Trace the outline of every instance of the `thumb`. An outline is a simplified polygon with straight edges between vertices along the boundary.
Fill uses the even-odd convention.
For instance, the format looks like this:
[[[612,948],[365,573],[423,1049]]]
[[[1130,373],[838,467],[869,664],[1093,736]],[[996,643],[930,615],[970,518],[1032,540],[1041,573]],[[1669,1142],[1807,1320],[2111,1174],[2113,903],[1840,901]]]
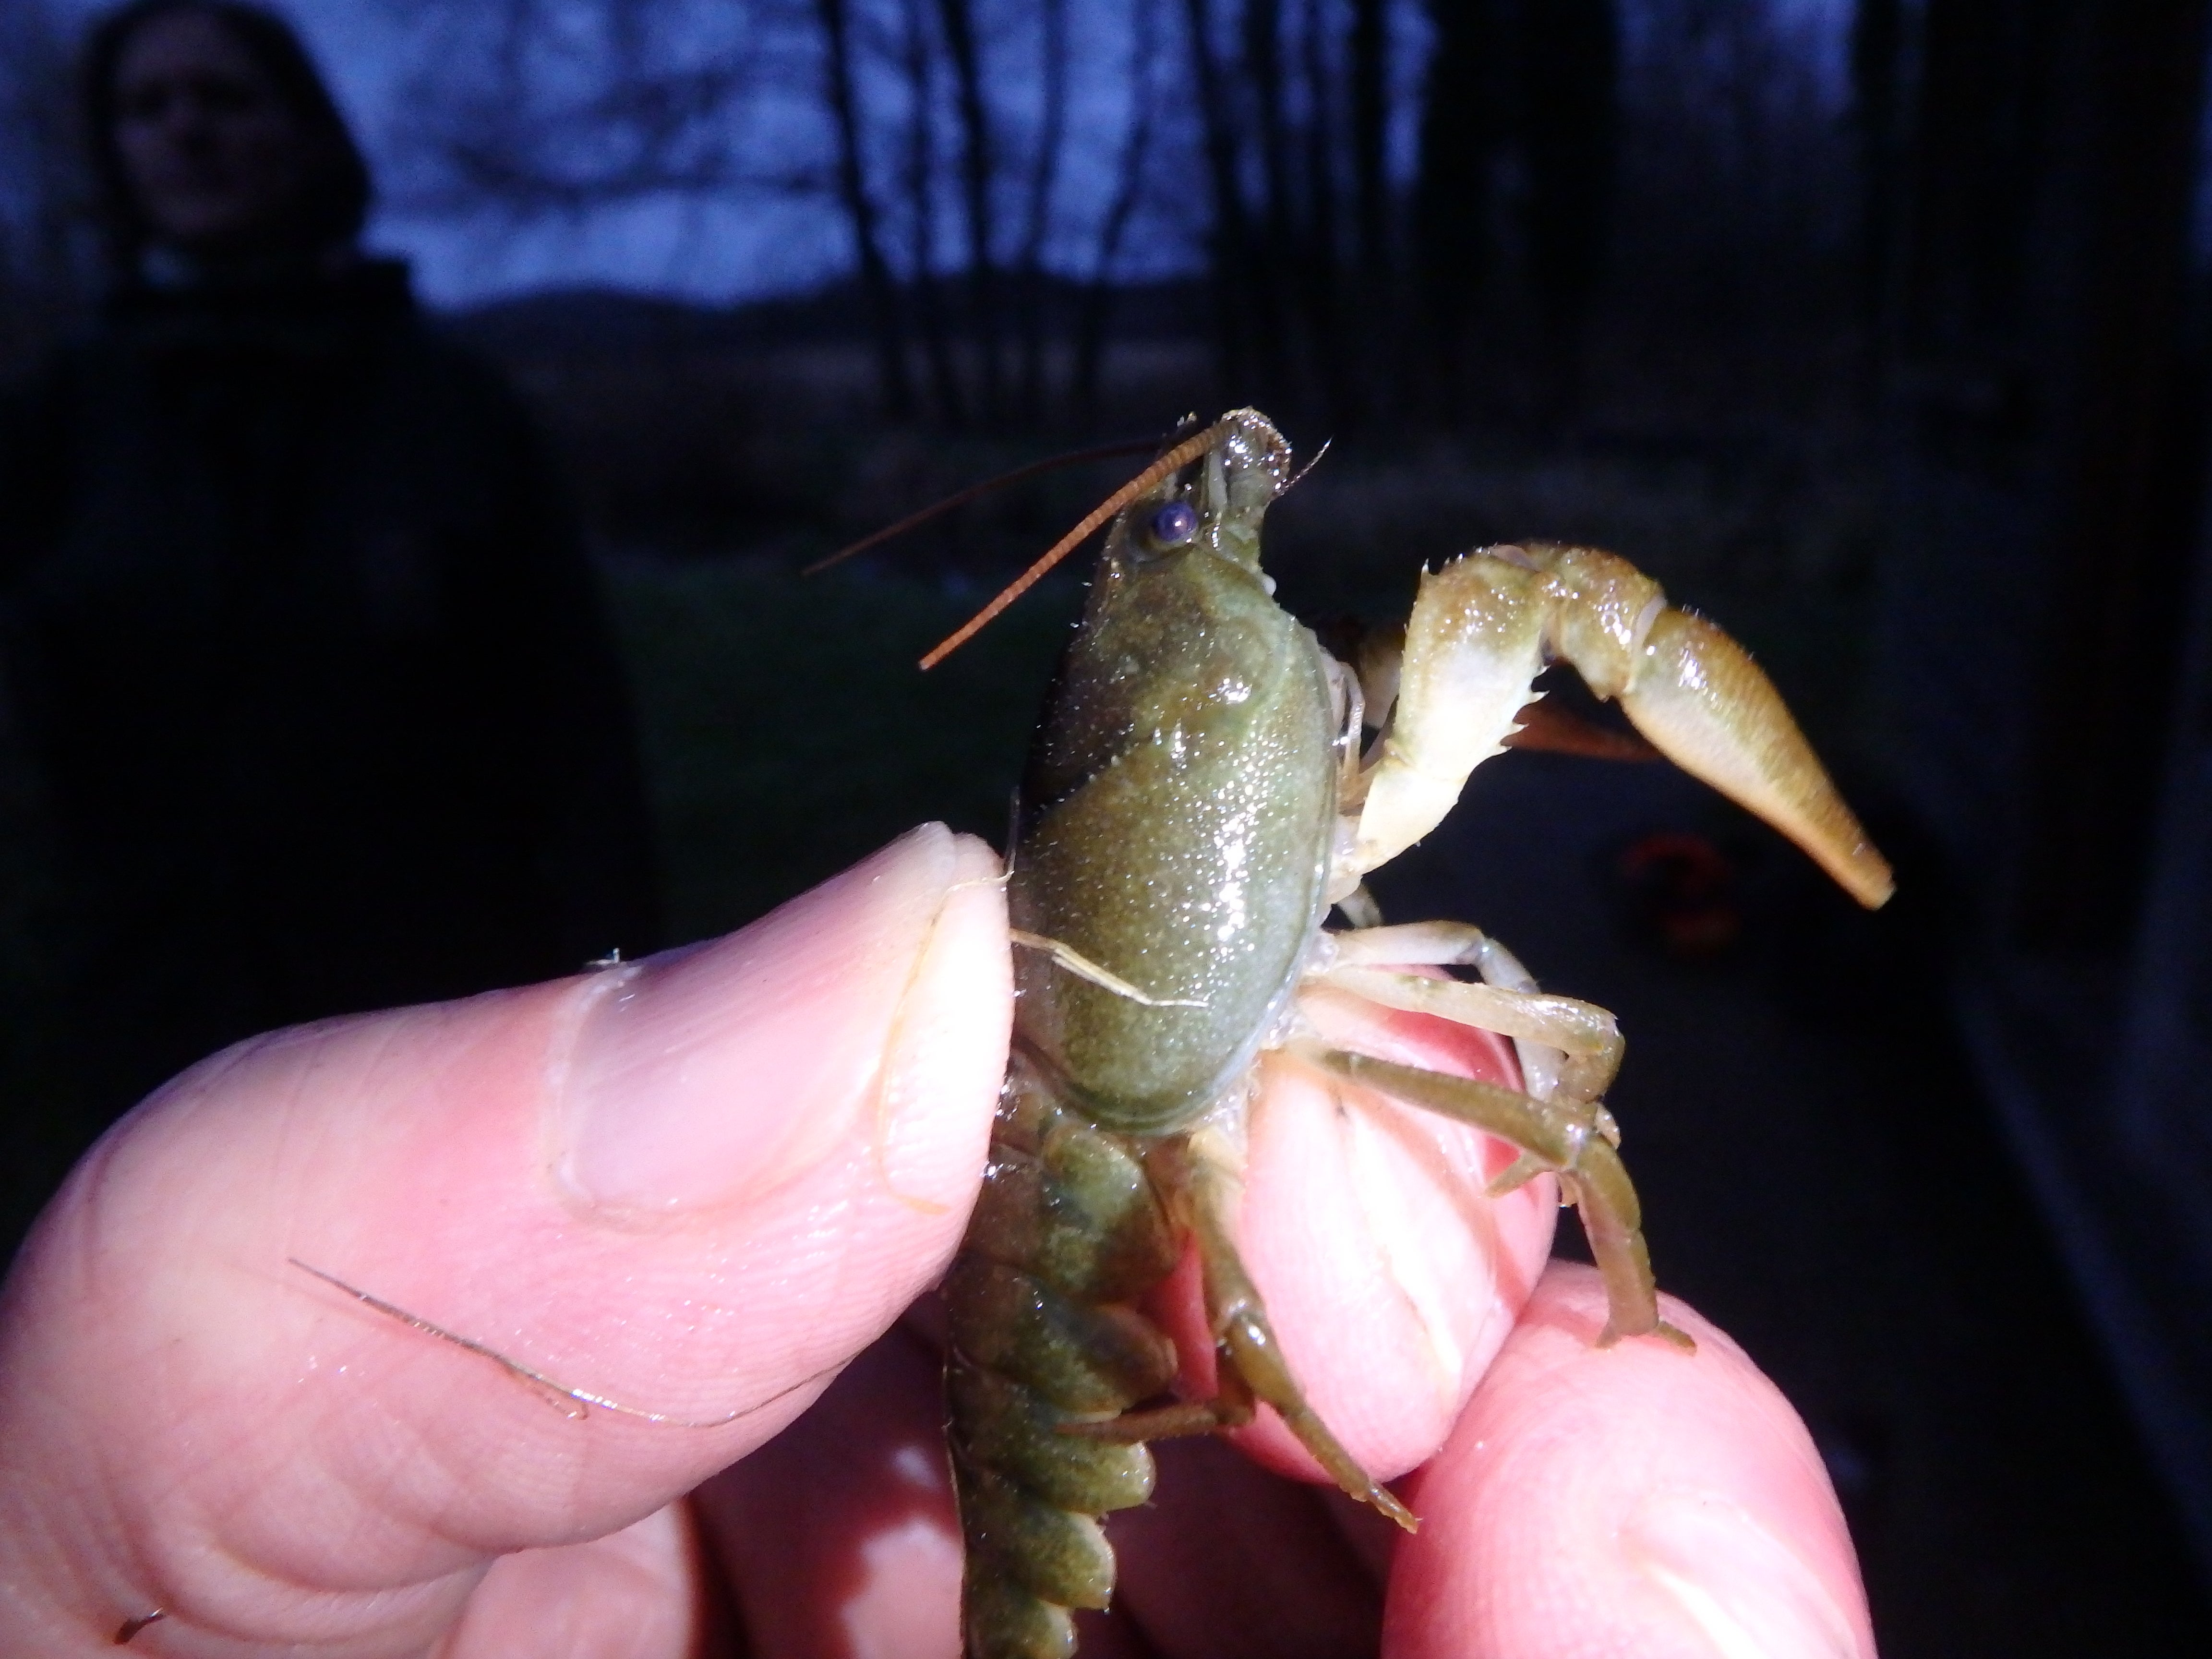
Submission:
[[[125,1619],[164,1608],[159,1641],[195,1652],[283,1646],[359,1655],[417,1651],[449,1627],[493,1557],[598,1537],[637,1522],[777,1432],[941,1270],[955,1248],[981,1172],[1011,1010],[1002,902],[988,848],[929,825],[729,939],[572,981],[291,1030],[238,1045],[168,1085],[94,1149],[39,1225],[0,1302],[0,1651],[48,1653],[106,1644]],[[377,1310],[297,1262],[613,1409],[528,1385],[486,1355]]]

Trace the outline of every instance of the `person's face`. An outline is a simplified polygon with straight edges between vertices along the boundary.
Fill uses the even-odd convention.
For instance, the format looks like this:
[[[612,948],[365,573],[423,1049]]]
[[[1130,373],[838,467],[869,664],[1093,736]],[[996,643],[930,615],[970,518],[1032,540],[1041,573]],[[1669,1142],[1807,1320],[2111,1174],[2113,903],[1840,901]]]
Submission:
[[[293,202],[306,170],[305,140],[299,121],[248,52],[212,16],[185,10],[155,19],[132,33],[118,61],[115,140],[130,187],[144,221],[159,237],[195,252],[229,251],[265,239]]]

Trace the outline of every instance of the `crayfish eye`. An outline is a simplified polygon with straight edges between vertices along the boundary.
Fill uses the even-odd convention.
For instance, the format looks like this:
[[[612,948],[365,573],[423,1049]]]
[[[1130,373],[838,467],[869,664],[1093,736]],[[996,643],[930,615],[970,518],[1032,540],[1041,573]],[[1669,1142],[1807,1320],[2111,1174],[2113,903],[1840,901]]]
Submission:
[[[1171,501],[1154,511],[1147,527],[1149,538],[1157,547],[1168,548],[1182,545],[1191,540],[1198,529],[1198,514],[1191,504],[1182,501]]]

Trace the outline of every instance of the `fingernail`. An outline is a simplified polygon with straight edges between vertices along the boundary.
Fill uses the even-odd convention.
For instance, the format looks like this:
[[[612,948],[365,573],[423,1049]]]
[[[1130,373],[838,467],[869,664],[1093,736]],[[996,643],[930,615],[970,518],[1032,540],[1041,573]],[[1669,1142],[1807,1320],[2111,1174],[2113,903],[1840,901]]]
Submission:
[[[556,1096],[565,1150],[557,1163],[566,1183],[588,1201],[625,1208],[665,1211],[720,1204],[774,1183],[814,1162],[835,1145],[871,1097],[902,1000],[961,865],[957,841],[943,824],[925,825],[733,935],[640,962],[585,1015]]]
[[[1658,1493],[1642,1503],[1621,1530],[1623,1548],[1645,1578],[1663,1591],[1704,1633],[1718,1659],[1852,1659],[1872,1651],[1861,1644],[1856,1626],[1814,1569],[1738,1504],[1717,1495],[1687,1491]]]

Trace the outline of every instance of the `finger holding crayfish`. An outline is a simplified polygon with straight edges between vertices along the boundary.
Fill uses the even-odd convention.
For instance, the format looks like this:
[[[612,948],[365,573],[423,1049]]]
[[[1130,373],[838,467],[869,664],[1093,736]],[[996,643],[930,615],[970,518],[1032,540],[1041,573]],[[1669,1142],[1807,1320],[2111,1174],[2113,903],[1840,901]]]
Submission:
[[[1310,1406],[1368,1474],[1389,1482],[1433,1455],[1510,1331],[1545,1265],[1560,1212],[1556,1182],[1546,1176],[1495,1197],[1486,1189],[1515,1161],[1512,1148],[1474,1129],[1388,1099],[1278,1054],[1262,1060],[1260,1100],[1250,1118],[1237,1242]],[[1322,1039],[1399,1063],[1507,1085],[1518,1079],[1510,1046],[1494,1034],[1376,1008],[1361,1000],[1322,989],[1308,993],[1303,1012]],[[1158,1305],[1185,1362],[1177,1392],[1199,1400],[1212,1395],[1216,1355],[1189,1261]],[[1251,1425],[1231,1432],[1240,1448],[1277,1472],[1317,1481],[1328,1477],[1276,1413],[1263,1407]]]
[[[1161,1442],[1156,1496],[1107,1522],[1121,1565],[1113,1613],[1077,1614],[1085,1654],[1374,1653],[1393,1659],[1542,1658],[1592,1652],[1873,1655],[1849,1543],[1809,1438],[1784,1401],[1725,1336],[1669,1300],[1666,1316],[1697,1335],[1694,1357],[1650,1340],[1596,1346],[1608,1310],[1593,1273],[1544,1266],[1559,1209],[1548,1177],[1493,1200],[1484,1190],[1510,1153],[1480,1133],[1270,1062],[1253,1115],[1238,1242],[1306,1392],[1351,1452],[1410,1499],[1422,1524],[1411,1536],[1326,1488],[1311,1458],[1268,1410],[1226,1439]],[[911,1326],[866,1354],[810,1417],[702,1493],[761,1654],[895,1650],[947,1659],[957,1651],[957,1529],[939,1452],[935,1361]],[[1502,1081],[1514,1075],[1510,1049],[1485,1035],[1322,994],[1314,1017],[1325,1035],[1394,1060]],[[1204,1394],[1212,1348],[1188,1267],[1148,1304],[1197,1361],[1178,1385]],[[1765,1645],[1726,1646],[1747,1629]]]
[[[1330,1085],[1297,1066],[1270,1065],[1254,1114],[1237,1238],[1301,1381],[1349,1449],[1381,1478],[1395,1480],[1436,1454],[1504,1343],[1544,1267],[1559,1209],[1549,1179],[1493,1200],[1483,1190],[1511,1154],[1474,1131]],[[702,1498],[717,1534],[735,1551],[750,1631],[773,1652],[870,1650],[952,1655],[959,1534],[944,1479],[933,1346],[943,1340],[936,1303],[927,1300],[782,1440],[714,1481]],[[1111,1516],[1109,1533],[1124,1559],[1112,1621],[1135,1626],[1158,1652],[1355,1652],[1373,1648],[1387,1576],[1347,1549],[1337,1528],[1368,1517],[1313,1486],[1323,1474],[1267,1407],[1226,1447],[1188,1439],[1158,1443],[1162,1482],[1152,1503]],[[1323,1030],[1389,1056],[1502,1081],[1514,1074],[1510,1050],[1495,1038],[1419,1017],[1379,1014],[1347,998],[1317,1012]],[[1188,1398],[1210,1395],[1211,1346],[1194,1275],[1185,1270],[1147,1302],[1193,1361],[1177,1387]],[[1108,1616],[1082,1613],[1084,1652],[1112,1656]],[[853,1586],[848,1602],[824,1598],[823,1585]],[[1382,1563],[1399,1531],[1383,1521]],[[934,1607],[942,1625],[925,1626],[915,1613]]]

